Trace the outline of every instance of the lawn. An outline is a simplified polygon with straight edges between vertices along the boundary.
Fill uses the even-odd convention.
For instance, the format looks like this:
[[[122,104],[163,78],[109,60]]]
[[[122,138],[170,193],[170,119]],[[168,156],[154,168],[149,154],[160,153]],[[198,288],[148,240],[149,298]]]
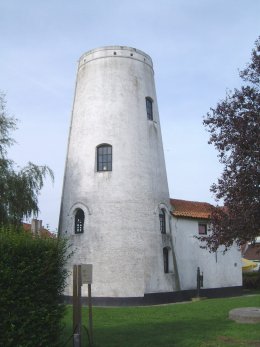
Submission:
[[[231,347],[260,347],[260,324],[238,324],[228,319],[228,311],[234,308],[245,307],[260,306],[260,294],[247,296],[221,299],[212,299],[195,302],[172,304],[159,306],[139,307],[129,307],[107,308],[93,307],[94,335],[94,347],[156,347],[160,346],[165,347],[222,347],[226,346]],[[64,342],[68,339],[71,334],[72,316],[72,307],[68,305],[65,319]],[[87,326],[87,310],[84,306],[83,311],[83,323]],[[85,335],[82,347],[88,347]],[[73,343],[69,342],[65,345],[71,347]]]

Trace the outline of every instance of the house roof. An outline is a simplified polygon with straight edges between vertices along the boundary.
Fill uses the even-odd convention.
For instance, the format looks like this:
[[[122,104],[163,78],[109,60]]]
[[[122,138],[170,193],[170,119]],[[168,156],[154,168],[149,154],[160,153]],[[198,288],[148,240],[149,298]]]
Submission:
[[[43,227],[41,228],[39,233],[41,237],[53,238],[57,236],[56,235]],[[31,232],[31,224],[27,223],[22,223],[23,225],[23,229],[27,232]]]
[[[189,201],[185,200],[175,199],[170,199],[170,202],[173,208],[172,214],[176,217],[192,218],[199,219],[209,219],[212,209],[213,206],[211,204],[204,202]]]
[[[245,258],[251,260],[260,260],[260,244],[258,243],[254,245],[253,244],[249,244],[246,248],[246,251],[244,251],[243,256]]]

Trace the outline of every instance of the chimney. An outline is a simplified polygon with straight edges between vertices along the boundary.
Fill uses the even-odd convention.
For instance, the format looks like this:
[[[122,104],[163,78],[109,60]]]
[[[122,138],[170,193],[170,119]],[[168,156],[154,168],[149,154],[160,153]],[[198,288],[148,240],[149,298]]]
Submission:
[[[32,219],[31,224],[31,228],[32,234],[37,235],[38,235],[40,231],[42,228],[42,220]]]

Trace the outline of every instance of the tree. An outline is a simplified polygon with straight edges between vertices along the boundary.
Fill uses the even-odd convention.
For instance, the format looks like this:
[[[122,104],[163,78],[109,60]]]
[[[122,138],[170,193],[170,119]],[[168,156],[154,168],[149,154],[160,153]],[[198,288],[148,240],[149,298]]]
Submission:
[[[251,62],[244,70],[240,72],[240,76],[244,82],[241,88],[227,92],[225,100],[220,101],[215,108],[211,108],[204,119],[203,123],[210,134],[209,144],[213,144],[219,153],[218,156],[220,161],[224,166],[223,172],[217,183],[211,185],[211,190],[214,194],[218,202],[224,200],[224,207],[218,207],[213,208],[211,219],[211,233],[206,237],[200,237],[200,240],[206,242],[206,247],[215,252],[219,246],[224,245],[226,250],[235,242],[240,245],[248,241],[254,242],[255,238],[260,235],[260,135],[259,131],[260,127],[260,35],[253,50]]]
[[[36,217],[39,211],[38,202],[38,196],[43,186],[44,180],[48,174],[53,180],[54,178],[52,170],[47,166],[38,166],[30,162],[23,169],[18,169],[13,161],[7,158],[7,148],[14,144],[14,139],[10,136],[10,132],[16,129],[16,119],[8,115],[4,93],[0,93],[0,225],[6,225],[11,224],[18,227],[24,218],[30,217],[33,213]]]

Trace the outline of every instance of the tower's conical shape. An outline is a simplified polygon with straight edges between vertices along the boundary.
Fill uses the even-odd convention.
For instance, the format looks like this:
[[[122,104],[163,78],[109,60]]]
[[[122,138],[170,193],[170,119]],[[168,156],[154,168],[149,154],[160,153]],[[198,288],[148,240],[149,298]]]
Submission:
[[[86,53],[80,58],[78,70],[65,170],[59,230],[60,234],[69,236],[74,249],[74,254],[70,261],[70,270],[72,264],[89,263],[93,264],[93,297],[143,297],[145,293],[174,291],[175,287],[171,237],[169,229],[169,196],[156,94],[152,61],[148,55],[137,49],[119,46],[111,46],[92,50]],[[69,279],[66,295],[72,295],[72,285]]]

